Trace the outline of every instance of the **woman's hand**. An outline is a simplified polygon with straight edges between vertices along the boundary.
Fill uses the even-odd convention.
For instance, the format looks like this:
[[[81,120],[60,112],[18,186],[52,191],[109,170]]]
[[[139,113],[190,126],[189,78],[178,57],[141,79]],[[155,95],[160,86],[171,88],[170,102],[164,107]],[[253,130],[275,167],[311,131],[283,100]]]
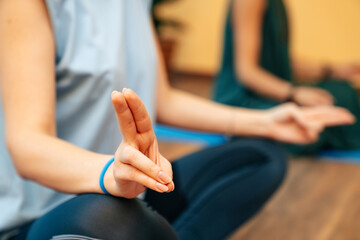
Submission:
[[[159,153],[157,140],[152,128],[151,121],[144,105],[138,96],[131,89],[124,89],[122,93],[114,91],[111,97],[118,120],[123,139],[115,154],[115,160],[108,170],[105,176],[105,185],[108,191],[113,195],[128,198],[133,198],[137,196],[148,188],[158,192],[170,192],[174,190],[174,184],[172,180],[172,170],[170,162]]]
[[[342,64],[336,65],[331,68],[331,73],[332,77],[339,79],[348,81],[352,81],[354,77],[355,76],[360,75],[360,64],[352,63],[348,63],[346,64]]]
[[[296,103],[302,106],[316,106],[333,105],[334,103],[334,99],[332,95],[328,92],[325,90],[319,88],[313,87],[300,86],[298,87],[294,87],[292,91],[292,100]]]
[[[305,107],[301,108],[292,103],[287,103],[269,110],[267,110],[267,117],[266,117],[268,132],[268,137],[279,141],[300,144],[308,144],[317,141],[319,135],[325,127],[340,125],[345,125],[354,123],[355,119],[353,115],[350,112],[343,108],[331,106]]]

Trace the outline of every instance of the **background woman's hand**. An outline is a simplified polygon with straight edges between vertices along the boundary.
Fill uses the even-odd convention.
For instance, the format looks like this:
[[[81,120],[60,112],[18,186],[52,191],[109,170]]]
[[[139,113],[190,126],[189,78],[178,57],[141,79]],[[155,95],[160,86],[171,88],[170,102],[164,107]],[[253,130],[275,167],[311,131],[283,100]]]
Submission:
[[[118,120],[123,139],[115,154],[115,161],[110,167],[105,176],[105,185],[107,189],[111,194],[127,198],[133,198],[137,196],[148,188],[160,192],[169,192],[174,190],[174,184],[172,180],[172,170],[170,162],[159,153],[157,140],[152,127],[150,118],[143,103],[137,95],[130,89],[124,89],[122,93],[118,92],[113,92],[111,97]]]
[[[353,115],[350,112],[343,108],[331,106],[303,107],[299,107],[292,103],[287,103],[271,109],[267,111],[267,120],[269,133],[268,137],[279,141],[300,144],[308,144],[316,141],[319,135],[323,130],[326,127],[341,125],[345,125],[354,123],[355,119]]]
[[[332,76],[333,77],[341,80],[352,81],[355,76],[360,76],[360,64],[352,63],[345,63],[347,64],[342,64],[336,65],[331,68]]]
[[[319,88],[313,87],[301,86],[297,86],[299,87],[294,87],[292,95],[292,100],[296,103],[302,106],[314,106],[333,105],[334,103],[334,99],[332,95],[328,92],[325,90]]]

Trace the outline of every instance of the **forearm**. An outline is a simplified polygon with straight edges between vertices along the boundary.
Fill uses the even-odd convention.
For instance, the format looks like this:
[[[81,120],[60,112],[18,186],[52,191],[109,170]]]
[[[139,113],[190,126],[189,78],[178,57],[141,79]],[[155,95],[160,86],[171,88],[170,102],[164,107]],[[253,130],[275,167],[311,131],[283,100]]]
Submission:
[[[101,155],[87,151],[61,140],[56,137],[55,107],[56,103],[54,70],[55,44],[48,12],[45,1],[21,1],[9,0],[0,2],[0,86],[6,132],[6,142],[17,171],[23,177],[59,191],[69,193],[100,192],[97,181],[105,162],[111,156]]]
[[[244,136],[267,136],[266,118],[264,112],[262,111],[242,109],[223,105],[174,89],[170,89],[163,99],[159,101],[157,113],[159,122],[180,127],[197,130]]]
[[[287,100],[291,91],[291,84],[285,80],[278,77],[265,70],[260,64],[261,49],[262,43],[262,33],[264,17],[267,5],[267,1],[261,0],[238,0],[233,2],[232,13],[232,22],[234,34],[234,43],[235,70],[237,75],[238,81],[256,93],[267,98],[280,102]]]
[[[256,93],[267,98],[280,102],[286,101],[291,93],[292,84],[291,83],[276,76],[270,73],[258,66],[238,66],[239,72],[238,70],[238,75],[241,80],[240,81],[247,87]]]
[[[268,134],[267,122],[264,112],[260,111],[243,109],[219,104],[209,100],[172,88],[169,83],[159,45],[157,42],[158,62],[158,71],[157,106],[157,120],[162,123],[189,129],[226,134],[248,136],[262,136],[266,137]]]
[[[105,164],[112,156],[99,154],[82,149],[55,137],[41,133],[21,133],[16,137],[8,137],[7,144],[13,161],[17,170],[22,177],[36,182],[43,185],[61,192],[76,194],[89,192],[96,193],[101,193],[98,182],[101,171]]]

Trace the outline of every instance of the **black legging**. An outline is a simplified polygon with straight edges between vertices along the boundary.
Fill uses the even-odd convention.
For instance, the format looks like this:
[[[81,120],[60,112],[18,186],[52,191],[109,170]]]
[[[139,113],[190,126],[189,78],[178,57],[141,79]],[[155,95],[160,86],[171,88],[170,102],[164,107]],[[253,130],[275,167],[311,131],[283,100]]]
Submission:
[[[275,144],[269,141],[252,139],[239,139],[223,145],[206,149],[178,160],[173,164],[175,191],[169,194],[162,194],[148,190],[145,200],[171,223],[180,239],[188,240],[213,239],[223,239],[258,211],[277,188],[283,179],[286,169],[286,161],[282,150]],[[17,236],[16,240],[24,239],[25,234],[29,240],[58,239],[88,239],[95,238],[107,240],[118,239],[134,239],[138,240],[147,239],[177,239],[169,223],[139,200],[131,200],[96,194],[89,194],[76,197],[61,205],[34,222],[22,228],[21,236]]]
[[[36,221],[30,228],[27,239],[32,240],[38,240],[91,239],[116,240],[124,239],[145,240],[149,239],[154,240],[166,240],[177,239],[176,235],[170,225],[165,219],[155,212],[149,209],[143,201],[133,199],[133,200],[119,198],[98,194],[85,194],[74,198],[64,203]]]
[[[172,224],[180,239],[187,240],[202,240],[223,239],[257,212],[279,186],[283,179],[286,171],[286,157],[280,147],[271,141],[255,139],[238,139],[223,145],[206,149],[177,160],[173,165],[175,188],[174,192],[165,195],[148,190],[145,200]]]

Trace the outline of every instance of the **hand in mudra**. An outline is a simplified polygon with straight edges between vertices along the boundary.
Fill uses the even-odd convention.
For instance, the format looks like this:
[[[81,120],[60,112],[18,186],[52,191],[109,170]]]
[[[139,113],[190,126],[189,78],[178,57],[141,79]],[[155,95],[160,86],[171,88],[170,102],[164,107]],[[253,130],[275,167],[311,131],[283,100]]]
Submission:
[[[350,81],[355,80],[354,77],[359,76],[360,76],[360,63],[345,63],[343,64],[338,64],[332,67],[332,77],[342,80],[346,80],[352,82]]]
[[[148,188],[158,192],[170,192],[174,190],[174,184],[172,180],[172,168],[170,162],[159,153],[157,140],[151,124],[151,120],[143,103],[137,95],[131,89],[124,89],[122,93],[114,91],[111,96],[114,108],[116,113],[123,139],[115,154],[115,161],[105,175],[106,178],[105,185],[108,191],[113,195],[128,198],[133,198],[137,196]]]
[[[299,105],[304,106],[323,106],[334,105],[334,98],[331,94],[331,93],[323,89],[316,87],[300,86],[298,86],[293,88],[293,92],[292,101],[293,101]]]
[[[341,125],[353,124],[356,118],[347,110],[343,108],[331,106],[300,107],[292,103],[287,103],[271,109],[267,111],[267,126],[269,130],[268,137],[279,141],[300,144],[308,144],[317,141],[320,133],[327,127]]]

